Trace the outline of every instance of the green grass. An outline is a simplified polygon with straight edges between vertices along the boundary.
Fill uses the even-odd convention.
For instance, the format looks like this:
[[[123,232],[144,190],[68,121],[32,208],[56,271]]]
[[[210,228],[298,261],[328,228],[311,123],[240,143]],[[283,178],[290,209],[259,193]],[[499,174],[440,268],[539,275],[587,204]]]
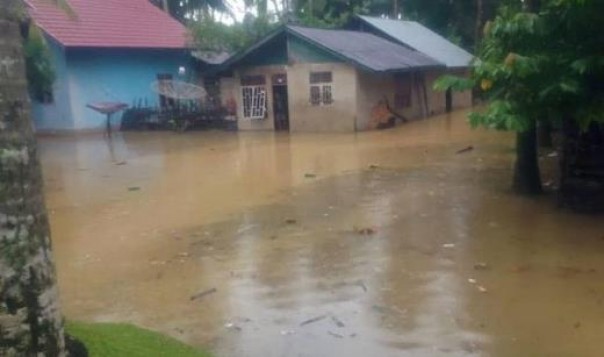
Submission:
[[[70,321],[66,323],[66,332],[75,337],[85,344],[89,353],[89,357],[153,357],[157,356],[182,357],[211,357],[211,354],[197,350],[178,341],[164,335],[127,324],[101,323],[86,323]]]

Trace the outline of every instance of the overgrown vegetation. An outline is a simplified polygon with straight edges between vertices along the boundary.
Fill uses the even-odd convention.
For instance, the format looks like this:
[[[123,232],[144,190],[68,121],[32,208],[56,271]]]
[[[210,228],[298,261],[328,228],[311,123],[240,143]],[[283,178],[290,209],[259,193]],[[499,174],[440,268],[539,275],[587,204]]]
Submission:
[[[93,323],[73,322],[66,322],[66,332],[83,342],[87,349],[90,357],[152,357],[156,356],[185,357],[212,357],[209,353],[203,352],[195,349],[171,338],[165,336],[161,334],[126,324],[100,323]]]
[[[602,27],[600,17],[604,10],[604,1],[570,0],[550,0],[542,2],[539,8],[521,10],[505,6],[496,18],[485,25],[483,42],[479,48],[478,57],[470,80],[448,77],[443,78],[435,85],[441,89],[461,89],[478,86],[489,101],[485,111],[472,113],[469,120],[475,127],[480,125],[497,129],[518,131],[517,160],[515,171],[514,188],[521,193],[536,193],[541,191],[537,161],[536,138],[536,128],[539,123],[550,123],[561,129],[564,137],[569,133],[564,128],[577,126],[585,130],[593,123],[603,122],[604,115],[604,38],[599,34]]]

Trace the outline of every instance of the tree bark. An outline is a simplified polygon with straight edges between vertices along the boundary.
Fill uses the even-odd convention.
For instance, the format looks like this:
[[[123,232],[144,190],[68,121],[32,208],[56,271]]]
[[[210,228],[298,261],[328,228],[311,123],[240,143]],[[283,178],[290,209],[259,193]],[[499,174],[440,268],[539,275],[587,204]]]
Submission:
[[[552,130],[553,130],[551,122],[548,120],[540,120],[538,127],[538,142],[540,147],[545,148],[553,148]]]
[[[524,195],[535,195],[542,192],[540,173],[538,164],[536,126],[534,122],[529,129],[525,131],[517,133],[516,152],[516,160],[514,168],[513,188],[516,193]]]
[[[483,26],[484,11],[483,6],[483,0],[476,0],[476,18],[475,29],[474,44],[475,50],[478,50],[478,45],[479,47]]]
[[[41,171],[31,121],[21,37],[19,29],[19,16],[24,13],[20,0],[0,0],[0,88],[0,356],[66,356],[62,319],[59,309],[54,267],[51,254],[50,231],[43,197]]]
[[[400,12],[399,4],[399,0],[393,0],[393,9],[392,18],[397,20]]]

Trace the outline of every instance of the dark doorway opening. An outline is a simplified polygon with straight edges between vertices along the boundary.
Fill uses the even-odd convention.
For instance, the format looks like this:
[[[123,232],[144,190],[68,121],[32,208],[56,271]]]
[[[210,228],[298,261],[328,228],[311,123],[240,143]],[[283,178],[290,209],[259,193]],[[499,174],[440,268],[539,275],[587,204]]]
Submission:
[[[274,85],[273,88],[273,104],[274,122],[274,126],[276,131],[289,131],[289,121],[288,98],[288,93],[286,85]]]
[[[449,87],[446,92],[446,112],[448,113],[452,111],[452,91]]]

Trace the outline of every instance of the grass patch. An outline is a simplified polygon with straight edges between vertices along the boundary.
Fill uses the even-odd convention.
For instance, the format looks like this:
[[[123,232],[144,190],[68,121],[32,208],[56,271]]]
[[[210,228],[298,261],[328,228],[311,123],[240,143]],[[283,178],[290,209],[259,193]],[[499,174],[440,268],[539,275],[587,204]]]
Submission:
[[[211,357],[211,354],[196,349],[164,335],[127,324],[105,323],[87,323],[70,321],[66,323],[66,329],[67,333],[83,342],[87,348],[89,353],[89,357],[153,357],[157,356],[194,357]]]

